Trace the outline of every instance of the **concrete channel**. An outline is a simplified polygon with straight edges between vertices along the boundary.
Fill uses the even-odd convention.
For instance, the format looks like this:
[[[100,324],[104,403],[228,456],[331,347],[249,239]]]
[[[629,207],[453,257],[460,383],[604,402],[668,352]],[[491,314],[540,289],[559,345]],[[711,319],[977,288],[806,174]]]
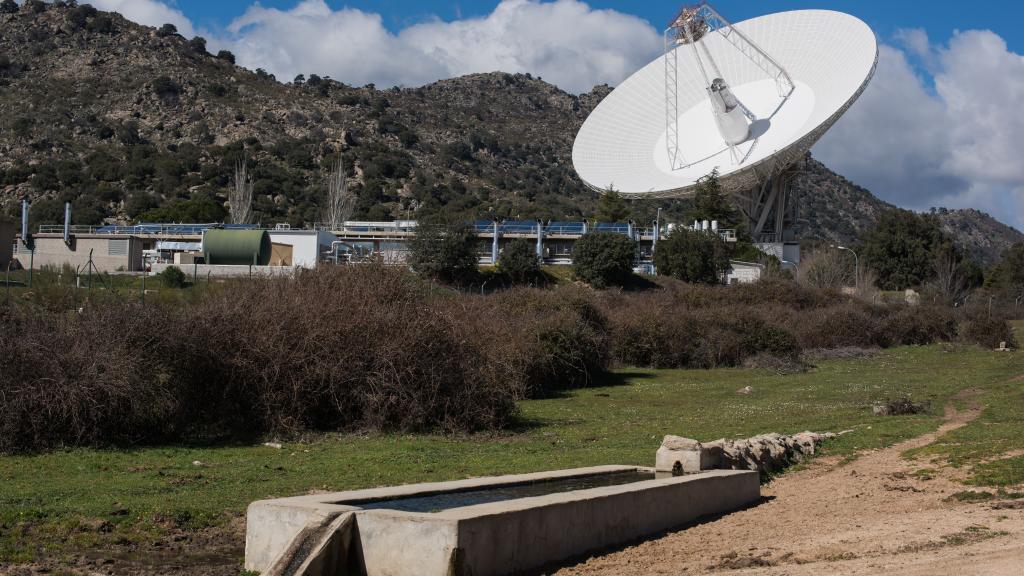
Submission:
[[[270,576],[357,574],[371,576],[496,576],[532,570],[678,527],[703,517],[728,512],[754,503],[760,499],[759,475],[754,471],[716,470],[674,477],[653,478],[654,469],[634,466],[602,466],[527,474],[489,477],[449,482],[417,484],[258,501],[248,507],[245,568]],[[519,488],[534,496],[517,497]]]

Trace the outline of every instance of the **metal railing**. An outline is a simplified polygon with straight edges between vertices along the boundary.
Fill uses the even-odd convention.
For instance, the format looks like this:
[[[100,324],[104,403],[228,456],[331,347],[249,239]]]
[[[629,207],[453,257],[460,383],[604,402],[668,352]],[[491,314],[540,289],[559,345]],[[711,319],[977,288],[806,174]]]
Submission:
[[[140,224],[131,226],[108,225],[97,226],[83,225],[70,225],[70,234],[102,234],[125,235],[162,235],[166,236],[183,235],[202,235],[203,231],[214,228],[245,229],[259,229],[258,225],[204,224]],[[39,225],[39,234],[63,234],[65,225],[60,224],[46,225]]]

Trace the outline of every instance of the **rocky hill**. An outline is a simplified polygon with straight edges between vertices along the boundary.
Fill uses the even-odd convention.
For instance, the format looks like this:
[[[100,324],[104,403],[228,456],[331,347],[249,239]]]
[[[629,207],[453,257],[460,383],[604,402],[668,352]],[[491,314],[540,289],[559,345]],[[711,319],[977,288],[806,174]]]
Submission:
[[[13,216],[22,197],[32,198],[35,223],[61,220],[63,201],[72,200],[77,224],[140,219],[215,220],[223,217],[226,194],[237,162],[247,162],[255,180],[255,215],[264,223],[287,222],[299,226],[319,220],[327,173],[340,152],[345,159],[350,186],[359,195],[356,218],[379,220],[410,216],[441,205],[471,217],[567,219],[593,215],[596,195],[576,178],[570,159],[573,136],[589,112],[611,90],[605,85],[577,97],[529,75],[497,73],[468,75],[417,88],[377,90],[374,86],[355,87],[313,75],[284,83],[261,71],[235,67],[231,53],[209,54],[202,39],[185,39],[166,27],[160,30],[131,23],[117,14],[58,4],[35,3],[0,17],[0,211]],[[890,206],[808,157],[796,181],[804,238],[849,242]],[[987,258],[1021,234],[976,211],[944,213],[946,225],[975,253]],[[653,220],[654,202],[636,202],[634,208],[637,220]],[[669,216],[682,217],[686,202],[663,203]]]

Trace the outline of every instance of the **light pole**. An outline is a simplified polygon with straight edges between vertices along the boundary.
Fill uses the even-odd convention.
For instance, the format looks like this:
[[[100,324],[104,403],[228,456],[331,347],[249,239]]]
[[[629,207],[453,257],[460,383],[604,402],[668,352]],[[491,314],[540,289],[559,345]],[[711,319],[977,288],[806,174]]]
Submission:
[[[859,291],[859,258],[857,253],[853,250],[847,247],[839,245],[831,245],[831,247],[839,250],[843,250],[851,252],[855,258],[855,290]]]

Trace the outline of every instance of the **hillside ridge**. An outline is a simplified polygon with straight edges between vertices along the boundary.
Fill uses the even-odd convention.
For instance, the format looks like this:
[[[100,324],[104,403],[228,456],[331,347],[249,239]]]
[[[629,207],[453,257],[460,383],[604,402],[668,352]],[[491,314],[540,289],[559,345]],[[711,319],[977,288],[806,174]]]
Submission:
[[[612,89],[605,85],[575,96],[528,74],[488,73],[467,75],[413,88],[356,87],[314,75],[284,84],[263,71],[237,67],[229,53],[209,54],[203,41],[132,23],[119,15],[81,6],[50,5],[40,13],[26,8],[0,16],[0,209],[13,218],[21,197],[32,199],[35,223],[60,221],[63,201],[73,201],[76,223],[131,221],[143,216],[210,219],[221,215],[236,163],[248,162],[255,181],[255,213],[262,223],[288,222],[296,227],[318,221],[328,171],[340,152],[345,157],[350,187],[359,195],[355,218],[374,220],[408,217],[439,206],[474,218],[575,219],[593,216],[597,196],[576,177],[571,160],[572,140],[586,116]],[[809,241],[851,242],[891,206],[807,156],[794,182],[803,238]],[[943,225],[972,255],[991,263],[1005,247],[1024,238],[1021,233],[976,210],[938,210]],[[635,220],[650,221],[659,204],[668,218],[682,219],[686,201],[639,201],[633,203]]]

